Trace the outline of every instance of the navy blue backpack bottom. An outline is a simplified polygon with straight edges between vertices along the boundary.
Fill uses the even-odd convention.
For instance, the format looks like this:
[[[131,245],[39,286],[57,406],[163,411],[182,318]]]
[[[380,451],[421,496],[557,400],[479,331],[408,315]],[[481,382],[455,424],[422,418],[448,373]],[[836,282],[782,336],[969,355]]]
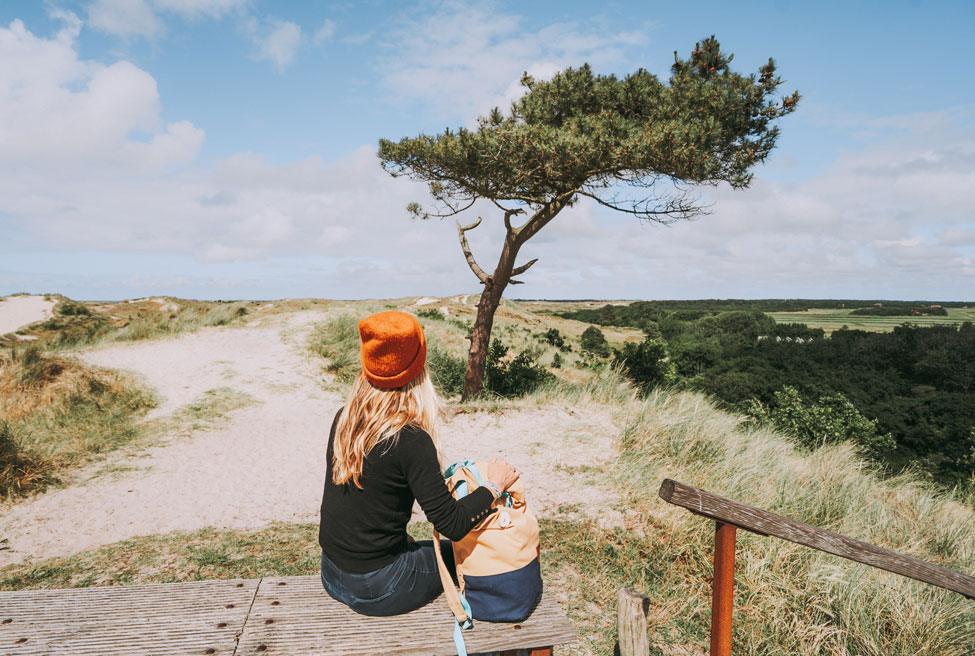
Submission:
[[[464,575],[465,589],[465,597],[469,604],[474,619],[495,622],[520,622],[526,620],[534,610],[542,597],[542,582],[539,559],[535,558],[527,565],[517,570],[489,576],[474,576]]]

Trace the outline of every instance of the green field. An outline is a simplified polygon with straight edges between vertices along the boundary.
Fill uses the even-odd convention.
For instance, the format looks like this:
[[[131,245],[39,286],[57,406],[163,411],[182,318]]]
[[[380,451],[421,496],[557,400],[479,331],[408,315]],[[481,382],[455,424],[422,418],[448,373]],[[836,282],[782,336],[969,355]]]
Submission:
[[[810,327],[821,328],[828,334],[844,327],[875,332],[891,332],[895,326],[907,324],[922,326],[957,324],[965,322],[975,322],[975,308],[947,308],[948,316],[886,316],[852,315],[854,308],[830,309],[814,309],[801,312],[776,312],[766,313],[780,323],[803,323]]]

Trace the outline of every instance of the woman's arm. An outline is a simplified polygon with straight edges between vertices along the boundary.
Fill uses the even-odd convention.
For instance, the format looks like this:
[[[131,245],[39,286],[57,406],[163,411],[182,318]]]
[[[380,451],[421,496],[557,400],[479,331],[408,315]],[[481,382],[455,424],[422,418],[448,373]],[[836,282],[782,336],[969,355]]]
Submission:
[[[436,450],[430,436],[420,429],[409,427],[400,432],[398,448],[401,454],[401,463],[410,488],[427,517],[437,531],[452,541],[459,541],[486,516],[492,512],[492,506],[495,496],[487,487],[479,487],[470,494],[458,500],[451,495],[442,474]]]

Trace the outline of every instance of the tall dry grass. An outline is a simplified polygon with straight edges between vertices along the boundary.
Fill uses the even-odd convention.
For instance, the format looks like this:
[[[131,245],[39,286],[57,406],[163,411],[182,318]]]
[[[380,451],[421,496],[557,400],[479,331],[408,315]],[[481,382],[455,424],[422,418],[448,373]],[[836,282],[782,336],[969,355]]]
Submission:
[[[0,498],[27,494],[57,479],[59,472],[92,454],[112,448],[130,440],[137,434],[135,419],[155,404],[154,398],[125,377],[113,371],[89,366],[76,359],[43,351],[35,343],[23,348],[0,351]]]
[[[826,446],[810,453],[796,448],[786,436],[746,425],[743,418],[724,412],[702,394],[659,390],[642,399],[614,372],[606,372],[601,381],[552,388],[536,395],[536,402],[565,401],[580,409],[588,403],[613,405],[619,429],[620,458],[613,477],[631,507],[642,517],[635,529],[658,546],[646,564],[624,583],[638,586],[651,598],[652,642],[679,644],[705,644],[710,612],[710,580],[714,524],[660,500],[656,493],[663,478],[672,478],[755,506],[966,573],[975,573],[975,509],[909,475],[887,478],[858,457],[852,444]],[[975,604],[957,594],[786,542],[740,532],[736,585],[734,654],[906,655],[957,656],[975,653]]]

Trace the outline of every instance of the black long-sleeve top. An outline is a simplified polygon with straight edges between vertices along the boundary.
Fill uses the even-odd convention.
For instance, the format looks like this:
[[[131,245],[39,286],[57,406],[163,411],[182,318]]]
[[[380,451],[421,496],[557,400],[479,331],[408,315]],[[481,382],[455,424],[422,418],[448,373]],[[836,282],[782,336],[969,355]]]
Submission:
[[[365,459],[359,489],[351,480],[341,485],[333,484],[333,443],[340,410],[333,421],[328,441],[326,473],[321,511],[319,542],[326,556],[341,569],[357,573],[371,572],[388,564],[407,548],[407,527],[415,499],[436,530],[454,542],[464,536],[491,511],[494,495],[482,486],[458,501],[452,497],[443,478],[435,446],[429,434],[417,427],[407,426],[395,437],[373,449]]]

